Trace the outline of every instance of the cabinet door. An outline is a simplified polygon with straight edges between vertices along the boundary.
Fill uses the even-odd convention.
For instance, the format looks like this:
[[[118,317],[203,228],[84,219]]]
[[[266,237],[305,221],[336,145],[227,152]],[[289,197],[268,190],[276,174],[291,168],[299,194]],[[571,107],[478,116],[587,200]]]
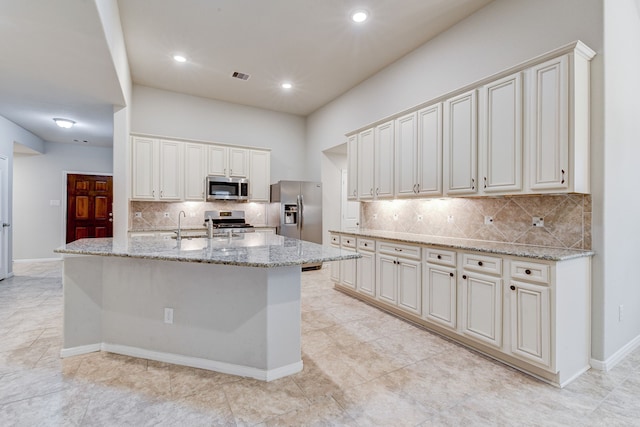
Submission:
[[[269,202],[270,198],[270,152],[266,151],[252,150],[250,152],[249,183],[250,201],[259,202]]]
[[[357,271],[356,276],[357,286],[357,290],[362,293],[375,297],[375,255],[371,252],[361,251],[360,253],[362,257],[356,260]]]
[[[397,303],[396,288],[396,278],[397,274],[396,263],[396,259],[393,257],[382,255],[377,255],[376,260],[376,272],[377,270],[376,279],[376,290],[378,299],[395,305]]]
[[[358,140],[357,135],[353,135],[348,138],[347,145],[348,166],[347,172],[348,200],[357,200],[358,196],[357,178],[358,176]]]
[[[204,201],[204,191],[206,172],[206,146],[203,144],[195,144],[189,143],[185,145],[185,181],[184,200]]]
[[[482,130],[480,148],[482,188],[485,193],[507,192],[512,193],[522,191],[522,83],[521,74],[517,73],[486,85],[482,89],[481,118],[481,126]]]
[[[400,259],[396,261],[397,271],[398,306],[403,309],[411,313],[420,314],[422,306],[421,295],[421,263],[418,261]]]
[[[159,176],[160,200],[181,200],[183,196],[183,151],[184,143],[177,141],[167,141],[161,140],[159,146],[160,150],[160,165]]]
[[[207,148],[207,175],[220,176],[227,176],[227,148],[221,146],[209,145]]]
[[[477,110],[476,91],[472,90],[446,101],[445,106],[445,138],[444,145],[446,194],[477,194]]]
[[[246,178],[248,174],[248,150],[240,148],[228,147],[228,176],[231,177]]]
[[[417,193],[417,169],[418,164],[416,156],[417,152],[418,137],[417,132],[417,113],[412,113],[396,119],[395,128],[396,132],[395,143],[395,190],[396,196],[415,196]]]
[[[424,303],[423,314],[426,319],[448,327],[452,329],[456,329],[457,303],[457,291],[455,269],[430,264],[426,264],[426,273],[424,276]]]
[[[512,281],[510,286],[511,328],[511,351],[517,357],[549,367],[551,363],[550,356],[550,341],[551,337],[550,328],[550,289],[545,286]]]
[[[159,195],[157,187],[158,172],[157,165],[157,140],[148,138],[133,137],[132,142],[132,199],[139,200],[155,200]]]
[[[487,344],[500,348],[502,344],[502,279],[473,274],[466,272],[463,276],[462,313],[461,325],[462,333]]]
[[[373,199],[374,195],[374,129],[369,129],[362,132],[358,135],[358,143],[357,147],[358,153],[358,177],[357,182],[359,199],[364,200]]]
[[[530,170],[530,187],[531,191],[542,190],[565,190],[569,188],[568,154],[569,156],[568,103],[568,59],[566,55],[531,68],[530,73],[531,87],[530,92],[531,106],[529,115],[530,125]]]
[[[374,141],[375,145],[374,154],[374,167],[375,171],[374,175],[375,193],[375,198],[389,198],[393,197],[394,185],[394,122],[390,121],[376,127]]]
[[[442,146],[443,142],[442,131],[442,107],[439,102],[438,104],[422,109],[418,112],[418,149],[416,158],[417,162],[417,193],[421,195],[442,195]]]
[[[349,287],[355,289],[356,287],[356,261],[357,260],[353,259],[346,260],[340,261],[340,274],[341,284]],[[342,249],[347,251],[356,252],[350,248],[347,248],[343,246]]]

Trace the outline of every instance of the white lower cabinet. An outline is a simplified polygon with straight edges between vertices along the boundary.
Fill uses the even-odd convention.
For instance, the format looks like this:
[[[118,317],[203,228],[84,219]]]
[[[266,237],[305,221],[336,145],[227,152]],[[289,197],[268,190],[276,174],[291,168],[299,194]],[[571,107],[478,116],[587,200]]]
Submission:
[[[356,259],[350,259],[346,260],[340,261],[340,283],[350,288],[355,289],[356,287]],[[356,252],[356,237],[349,237],[341,236],[341,249],[352,252]]]
[[[396,306],[405,311],[416,314],[420,314],[422,305],[421,300],[421,270],[420,247],[384,242],[378,242],[376,261],[376,281],[377,299]]]
[[[342,261],[334,261],[330,263],[330,277],[333,282],[339,284],[340,282],[340,265]],[[340,249],[340,236],[332,233],[330,237],[331,241],[331,247],[336,249]]]
[[[362,293],[370,296],[375,297],[375,241],[368,239],[358,239],[358,252],[362,257],[356,260],[356,289]]]
[[[332,280],[346,292],[386,309],[394,308],[393,313],[435,330],[493,357],[559,386],[563,386],[590,368],[590,320],[591,257],[581,257],[558,261],[546,261],[529,258],[445,249],[438,247],[413,245],[393,241],[362,238],[349,237],[332,235],[332,246],[340,242],[343,249],[357,249],[362,256],[355,265],[342,262],[338,279],[332,268]],[[374,242],[376,248],[375,252],[370,249]]]
[[[462,295],[461,332],[467,336],[498,348],[502,347],[502,310],[502,278],[492,277],[474,273],[465,272],[462,277]]]
[[[547,366],[551,366],[550,349],[551,341],[550,316],[550,290],[548,286],[539,285],[511,280],[510,285],[510,302],[511,352],[518,357]]]

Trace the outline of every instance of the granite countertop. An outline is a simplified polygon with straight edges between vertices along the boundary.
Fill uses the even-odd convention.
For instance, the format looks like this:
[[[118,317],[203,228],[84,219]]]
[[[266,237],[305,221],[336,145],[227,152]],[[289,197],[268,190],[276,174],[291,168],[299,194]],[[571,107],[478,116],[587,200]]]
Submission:
[[[331,233],[337,234],[371,238],[392,240],[405,243],[431,245],[455,249],[460,249],[538,259],[554,261],[559,261],[592,256],[596,253],[589,250],[578,250],[496,242],[458,238],[453,238],[407,233],[365,229],[345,231],[330,230]]]
[[[174,239],[148,238],[129,238],[127,248],[118,248],[114,246],[112,238],[82,239],[65,245],[53,252],[65,254],[109,256],[127,257],[171,261],[206,263],[268,268],[300,265],[314,263],[357,258],[361,255],[300,240],[267,233],[240,233],[232,236],[215,238],[210,240],[205,238],[185,239],[179,242]]]

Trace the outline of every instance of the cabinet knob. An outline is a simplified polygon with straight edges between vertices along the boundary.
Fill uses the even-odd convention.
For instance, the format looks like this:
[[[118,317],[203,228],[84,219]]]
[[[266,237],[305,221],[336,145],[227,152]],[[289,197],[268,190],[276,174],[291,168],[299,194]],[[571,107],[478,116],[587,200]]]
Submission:
[[[487,179],[488,178],[484,177],[484,187],[486,190],[487,186]]]
[[[475,190],[475,179],[473,178],[472,177],[471,182],[472,184],[471,189],[474,190]]]
[[[450,272],[450,277],[454,277],[454,273]]]
[[[515,290],[517,288],[513,285],[511,285],[510,288],[511,290]]]
[[[478,261],[478,266],[483,266],[483,262],[482,261]]]
[[[371,188],[370,191],[370,195],[373,196],[373,188]]]
[[[464,275],[461,277],[466,280],[468,278],[466,277],[468,276]]]
[[[561,184],[564,184],[565,182],[565,170],[563,169],[561,170],[562,178]]]
[[[531,270],[527,269],[525,270],[525,274],[530,275],[531,274]]]
[[[441,255],[437,255],[437,259],[441,259],[443,257]]]

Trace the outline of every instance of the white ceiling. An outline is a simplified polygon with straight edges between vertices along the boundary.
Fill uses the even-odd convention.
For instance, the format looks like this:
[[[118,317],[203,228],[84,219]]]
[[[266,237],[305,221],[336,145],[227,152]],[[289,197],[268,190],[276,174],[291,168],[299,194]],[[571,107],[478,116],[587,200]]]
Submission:
[[[306,116],[482,7],[492,0],[118,0],[133,83],[204,97]],[[97,145],[111,145],[113,107],[122,105],[123,100],[95,4],[93,0],[0,0],[0,56],[0,114],[48,141],[71,142],[75,139]],[[351,11],[365,8],[371,17],[365,24],[354,24],[348,19]],[[67,117],[78,124],[70,131],[58,129],[52,121],[52,117]],[[176,52],[188,57],[188,62],[179,65],[171,58]],[[250,80],[243,81],[230,77],[234,71],[250,74]],[[285,91],[278,86],[286,79],[294,84],[293,90]]]

